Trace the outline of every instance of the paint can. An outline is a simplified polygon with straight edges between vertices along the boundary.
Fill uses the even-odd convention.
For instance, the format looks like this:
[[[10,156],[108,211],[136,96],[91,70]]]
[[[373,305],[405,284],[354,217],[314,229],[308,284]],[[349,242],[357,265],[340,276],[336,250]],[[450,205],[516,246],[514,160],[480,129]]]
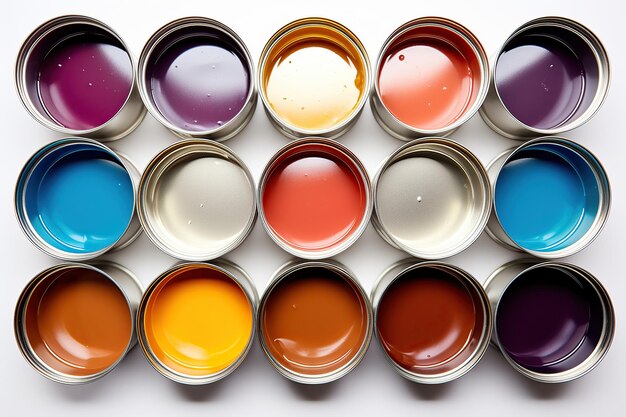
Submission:
[[[212,19],[201,17],[186,17],[168,23],[156,31],[145,44],[138,63],[138,82],[140,94],[149,112],[164,126],[181,138],[202,138],[224,141],[234,136],[244,128],[252,117],[256,106],[257,98],[254,76],[253,60],[243,40],[231,29],[222,23]]]
[[[242,363],[252,345],[256,326],[256,313],[258,298],[253,282],[243,270],[234,264],[224,260],[217,260],[211,263],[181,263],[169,269],[160,275],[150,284],[141,301],[137,318],[137,324],[139,343],[150,364],[162,375],[178,383],[196,385],[212,383],[229,375]]]
[[[139,183],[138,194],[138,216],[148,237],[164,252],[179,259],[194,261],[214,259],[232,250],[244,241],[252,229],[256,220],[256,205],[254,181],[250,172],[242,160],[229,148],[216,142],[199,139],[190,139],[177,142],[159,153],[148,164]]]
[[[275,273],[261,299],[258,315],[260,344],[268,360],[281,375],[293,381],[304,384],[319,384],[331,382],[344,376],[356,367],[363,358],[370,344],[373,318],[371,305],[366,293],[352,272],[336,261],[290,261]]]
[[[572,255],[590,244],[600,233],[608,217],[611,201],[611,192],[607,175],[600,163],[592,153],[582,146],[564,138],[554,137],[544,137],[531,140],[514,149],[510,149],[494,159],[488,166],[488,172],[494,188],[493,210],[486,229],[489,235],[497,242],[506,247],[525,252],[537,257],[551,259]]]
[[[480,42],[472,32],[457,22],[439,17],[425,17],[409,21],[394,31],[384,43],[378,56],[373,90],[371,96],[371,106],[374,117],[385,131],[398,139],[407,140],[431,136],[447,136],[472,117],[481,106],[486,96],[489,84],[489,63],[485,52]]]
[[[355,242],[367,227],[372,209],[371,186],[365,167],[349,149],[333,140],[321,138],[306,138],[293,141],[282,148],[271,158],[262,173],[258,189],[259,215],[267,233],[284,250],[299,257],[309,259],[319,259],[331,257],[345,250]]]
[[[460,377],[475,367],[487,350],[492,329],[492,316],[488,298],[480,283],[467,272],[457,267],[439,262],[420,262],[414,259],[407,259],[394,264],[383,273],[373,287],[371,297],[374,309],[375,333],[388,360],[399,374],[412,381],[425,384],[436,384],[448,382]]]
[[[486,280],[485,286],[494,314],[494,325],[492,341],[510,365],[524,376],[539,382],[556,383],[571,381],[586,374],[596,367],[608,352],[615,332],[615,318],[612,303],[606,290],[592,274],[581,268],[570,264],[550,261],[541,263],[527,259],[511,261],[498,269]]]
[[[258,71],[258,81],[260,96],[269,119],[281,133],[292,139],[315,136],[335,139],[348,131],[356,122],[367,100],[371,83],[371,70],[368,55],[362,43],[349,29],[334,21],[323,18],[304,18],[290,23],[278,30],[268,41],[261,54]]]
[[[464,250],[480,236],[489,218],[491,207],[492,192],[487,172],[476,156],[463,146],[451,140],[433,137],[415,140],[402,146],[384,161],[373,181],[374,211],[372,222],[381,237],[393,246],[421,259],[437,259],[451,256]]]
[[[132,243],[142,231],[135,210],[135,192],[140,173],[128,158],[93,140],[77,138],[67,138],[55,141],[41,148],[27,162],[18,177],[14,198],[16,217],[22,229],[30,241],[45,254],[61,259],[75,261],[92,259],[110,250],[120,249]]]
[[[142,291],[140,283],[132,273],[120,265],[107,261],[99,261],[88,264],[65,263],[48,268],[37,275],[29,282],[19,297],[14,316],[14,331],[19,350],[30,365],[42,375],[53,381],[66,384],[81,384],[91,382],[111,372],[136,343],[135,328],[135,318]]]
[[[146,112],[139,96],[135,82],[135,66],[129,48],[117,33],[107,25],[91,17],[75,15],[65,15],[50,20],[42,24],[29,35],[20,48],[15,67],[15,82],[20,100],[30,115],[47,128],[69,136],[80,136],[105,141],[116,140],[129,134],[141,123]]]
[[[610,80],[610,65],[606,51],[599,38],[590,29],[575,21],[561,17],[542,17],[523,24],[508,38],[494,56],[489,91],[480,113],[487,124],[498,133],[510,138],[523,140],[539,136],[557,135],[580,126],[589,120],[599,109],[607,96]]]

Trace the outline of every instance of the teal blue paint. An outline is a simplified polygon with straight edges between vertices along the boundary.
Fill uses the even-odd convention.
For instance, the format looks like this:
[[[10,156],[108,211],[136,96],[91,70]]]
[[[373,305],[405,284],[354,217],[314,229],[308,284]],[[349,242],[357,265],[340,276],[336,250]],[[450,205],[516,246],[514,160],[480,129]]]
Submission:
[[[132,217],[134,206],[134,191],[130,175],[116,157],[108,151],[91,144],[75,144],[56,149],[41,159],[32,172],[25,189],[24,202],[29,221],[37,235],[51,246],[69,253],[92,253],[109,247],[116,243],[124,233]]]
[[[503,167],[498,176],[495,188],[495,209],[502,227],[511,239],[524,249],[542,252],[551,252],[566,248],[580,239],[590,228],[596,216],[599,206],[599,194],[597,181],[587,162],[578,154],[569,149],[557,145],[539,144],[516,152]]]

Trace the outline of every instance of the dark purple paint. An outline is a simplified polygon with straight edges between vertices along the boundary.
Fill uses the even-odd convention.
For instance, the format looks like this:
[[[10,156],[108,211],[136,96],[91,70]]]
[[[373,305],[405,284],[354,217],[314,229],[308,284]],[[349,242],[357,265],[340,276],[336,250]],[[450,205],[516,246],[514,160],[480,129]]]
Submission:
[[[218,128],[232,119],[243,107],[248,94],[250,74],[247,67],[235,49],[228,43],[222,42],[212,37],[192,37],[177,42],[165,50],[151,66],[151,71],[148,75],[153,100],[161,114],[174,126],[190,131],[206,131]]]
[[[503,103],[513,116],[528,126],[541,129],[555,128],[567,122],[579,107],[585,87],[585,71],[579,58],[562,42],[552,37],[537,35],[526,35],[514,40],[508,45],[497,61],[495,73],[495,83]]]
[[[127,52],[119,46],[112,43],[106,38],[97,36],[92,37],[76,36],[62,42],[53,48],[44,58],[39,67],[38,90],[41,103],[51,118],[63,126],[71,129],[86,130],[100,126],[115,116],[124,104],[131,91],[133,74],[131,61]]]
[[[500,347],[518,364],[533,371],[545,373],[555,373],[571,369],[584,361],[594,350],[600,338],[603,322],[603,314],[599,298],[589,284],[583,283],[565,271],[549,267],[539,267],[522,274],[510,285],[500,299],[496,314],[496,329]]]

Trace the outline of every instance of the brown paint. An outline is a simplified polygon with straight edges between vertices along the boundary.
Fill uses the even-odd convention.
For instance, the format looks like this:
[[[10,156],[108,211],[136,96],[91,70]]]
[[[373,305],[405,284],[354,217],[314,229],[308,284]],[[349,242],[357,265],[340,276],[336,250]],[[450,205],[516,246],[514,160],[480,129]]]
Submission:
[[[481,336],[484,318],[479,302],[460,279],[448,272],[429,267],[423,267],[407,271],[390,284],[382,296],[377,311],[377,330],[382,346],[392,360],[401,367],[411,372],[431,375],[445,372],[458,366],[471,356]]]
[[[367,336],[368,321],[366,301],[355,285],[333,271],[319,267],[308,267],[292,273],[285,277],[272,288],[261,308],[261,327],[263,340],[270,355],[282,366],[293,372],[309,375],[320,375],[334,372],[346,366],[357,355]]]
[[[132,337],[132,318],[128,302],[120,288],[102,273],[84,267],[76,267],[53,272],[40,282],[28,299],[24,314],[24,327],[27,339],[34,353],[48,366],[60,372],[75,376],[94,375],[111,367],[124,355]]]

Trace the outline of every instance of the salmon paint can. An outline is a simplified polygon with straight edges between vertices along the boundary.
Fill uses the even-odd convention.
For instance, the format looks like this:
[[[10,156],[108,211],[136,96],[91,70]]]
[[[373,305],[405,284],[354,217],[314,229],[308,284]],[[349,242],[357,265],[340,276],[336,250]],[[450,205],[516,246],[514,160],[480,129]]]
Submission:
[[[88,264],[65,263],[44,270],[29,282],[19,297],[14,318],[14,329],[19,349],[30,365],[42,375],[53,381],[66,384],[80,384],[93,381],[109,373],[124,357],[136,343],[135,330],[135,318],[142,291],[141,285],[135,276],[125,268],[108,261],[101,261]]]
[[[252,345],[256,326],[256,311],[258,299],[254,285],[246,273],[236,265],[224,260],[217,260],[211,263],[184,263],[174,266],[160,275],[150,284],[141,301],[137,318],[137,324],[139,343],[150,364],[162,375],[180,384],[197,385],[212,383],[229,375],[242,363]]]
[[[410,21],[396,29],[384,43],[378,58],[371,100],[373,115],[384,130],[398,139],[407,140],[428,136],[447,136],[472,117],[481,106],[487,94],[489,69],[487,56],[479,40],[466,28],[455,21],[438,17],[426,17]]]
[[[283,376],[298,383],[309,384],[328,383],[344,376],[357,366],[364,356],[370,343],[372,330],[372,309],[367,295],[352,273],[342,265],[333,261],[292,261],[283,266],[275,273],[261,299],[258,315],[260,344],[268,360]]]
[[[480,360],[488,348],[492,325],[491,310],[487,296],[481,285],[468,273],[454,266],[438,262],[419,262],[409,259],[395,264],[385,271],[374,286],[371,297],[374,308],[375,332],[382,348],[393,367],[404,377],[412,381],[425,384],[445,383],[460,377],[471,370]]]
[[[372,209],[371,184],[364,166],[349,149],[332,140],[320,138],[308,138],[294,141],[283,147],[273,156],[263,171],[258,189],[259,215],[268,234],[281,248],[301,258],[312,259],[328,258],[341,252],[353,244],[367,227]]]

